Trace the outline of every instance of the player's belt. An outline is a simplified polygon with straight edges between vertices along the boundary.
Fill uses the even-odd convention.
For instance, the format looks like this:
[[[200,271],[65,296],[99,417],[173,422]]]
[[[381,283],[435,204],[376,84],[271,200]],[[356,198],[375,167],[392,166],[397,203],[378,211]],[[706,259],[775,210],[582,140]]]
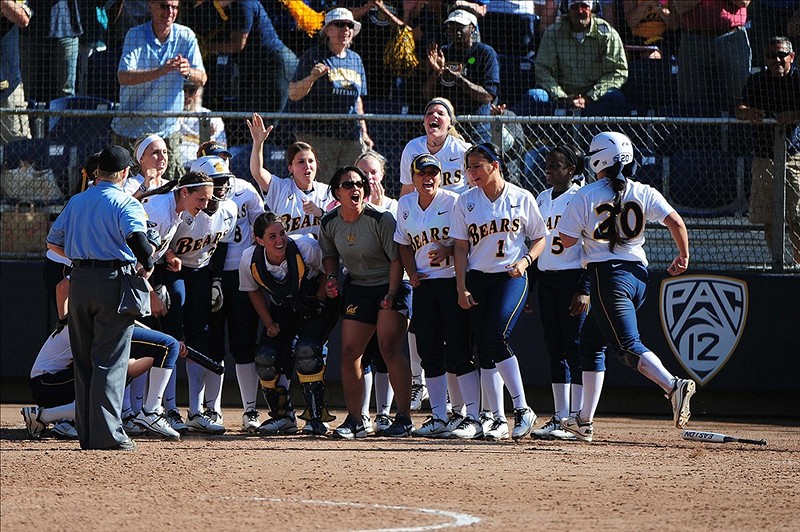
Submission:
[[[72,261],[75,265],[80,267],[97,268],[118,268],[132,264],[129,262],[123,261],[115,259],[113,260],[80,259],[79,259]]]

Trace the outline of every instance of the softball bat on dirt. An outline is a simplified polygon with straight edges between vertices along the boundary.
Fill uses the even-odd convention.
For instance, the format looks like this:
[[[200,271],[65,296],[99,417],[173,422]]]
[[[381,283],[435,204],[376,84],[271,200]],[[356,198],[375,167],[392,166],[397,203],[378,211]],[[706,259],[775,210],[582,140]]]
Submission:
[[[765,439],[756,440],[750,439],[739,438],[719,433],[703,431],[688,430],[684,430],[682,434],[683,439],[688,440],[717,443],[729,443],[734,442],[757,445],[766,445],[767,443]]]
[[[215,361],[206,355],[187,345],[185,345],[187,351],[186,358],[187,358],[218,375],[223,375],[225,370],[223,365],[219,362]],[[151,328],[137,320],[136,320],[134,324],[145,329],[151,329]]]

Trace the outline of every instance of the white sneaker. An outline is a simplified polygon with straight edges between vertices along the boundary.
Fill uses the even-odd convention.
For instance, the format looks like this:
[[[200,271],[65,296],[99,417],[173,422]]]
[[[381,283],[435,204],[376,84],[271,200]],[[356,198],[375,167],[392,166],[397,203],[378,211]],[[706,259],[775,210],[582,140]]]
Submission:
[[[374,429],[373,424],[368,414],[363,414],[362,417],[362,424],[364,425],[364,429],[367,434],[374,434],[375,430]]]
[[[696,385],[694,381],[687,379],[676,379],[675,387],[672,392],[668,397],[672,405],[674,417],[674,421],[676,428],[682,429],[687,423],[690,417],[690,400],[696,389]]]
[[[412,434],[413,436],[433,438],[448,438],[450,435],[450,431],[448,428],[448,423],[440,419],[431,417],[424,422],[420,428],[413,431]]]
[[[224,426],[224,422],[223,417],[221,413],[211,409],[206,409],[203,413],[203,415],[217,425]]]
[[[447,423],[447,429],[451,432],[457,428],[466,418],[466,417],[458,413],[451,412],[448,418]]]
[[[307,422],[302,429],[302,434],[307,435],[318,436],[322,436],[326,435],[330,430],[330,426],[327,422],[323,422],[318,419],[312,419]]]
[[[133,422],[142,429],[169,439],[180,439],[180,434],[170,426],[163,411],[147,412],[143,409],[134,419]]]
[[[427,387],[426,385],[414,383],[411,388],[411,396],[410,411],[417,411],[421,410],[423,401],[428,400],[429,397]]]
[[[198,432],[216,435],[220,435],[224,434],[226,430],[224,426],[215,423],[203,414],[199,413],[195,414],[189,414],[188,419],[186,424],[190,432]]]
[[[451,437],[461,439],[481,439],[484,435],[483,429],[481,423],[466,416],[457,427],[451,431]]]
[[[514,426],[512,430],[512,438],[516,440],[528,435],[531,432],[532,428],[536,421],[537,417],[530,407],[526,407],[524,408],[519,408],[514,410]]]
[[[494,419],[491,428],[487,431],[484,432],[484,439],[491,441],[498,441],[502,439],[508,439],[509,437],[508,423],[505,419],[499,418],[501,419]]]
[[[283,435],[294,434],[298,432],[298,429],[294,415],[287,415],[281,417],[271,418],[266,421],[257,429],[260,434],[265,435]]]
[[[591,442],[593,438],[593,422],[585,422],[579,418],[579,414],[561,420],[561,428],[573,434],[582,441]]]
[[[488,411],[481,411],[479,418],[479,422],[482,427],[482,431],[484,434],[490,430],[494,422],[494,417],[492,412]]]
[[[180,434],[184,434],[188,431],[188,427],[184,421],[178,410],[171,410],[166,413],[166,418],[168,422],[173,429]]]
[[[57,422],[50,430],[51,434],[57,438],[72,440],[77,440],[78,436],[74,421],[69,419],[64,419]]]
[[[383,431],[387,429],[392,425],[393,419],[389,415],[385,414],[378,414],[375,419],[374,428],[376,434],[379,434]]]
[[[554,415],[543,427],[531,431],[531,437],[535,439],[548,440],[564,440],[571,441],[576,439],[575,435],[566,431],[561,428],[560,419],[557,419]]]
[[[146,430],[135,423],[137,415],[132,413],[122,418],[123,424],[123,428],[125,432],[129,436],[140,436],[145,434]]]
[[[248,433],[252,434],[258,432],[258,429],[261,424],[259,416],[259,412],[256,410],[249,410],[243,413],[242,420],[242,431]]]
[[[21,413],[24,419],[29,437],[33,439],[40,439],[44,430],[46,429],[47,425],[39,420],[39,409],[35,406],[30,406],[21,408]]]

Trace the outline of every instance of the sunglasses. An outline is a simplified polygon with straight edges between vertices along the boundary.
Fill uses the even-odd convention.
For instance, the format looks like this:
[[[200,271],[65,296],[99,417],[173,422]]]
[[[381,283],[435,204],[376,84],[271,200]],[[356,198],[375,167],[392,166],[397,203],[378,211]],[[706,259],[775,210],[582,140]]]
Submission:
[[[791,55],[791,52],[782,51],[780,52],[769,52],[765,54],[765,57],[769,59],[784,59]]]
[[[354,29],[356,25],[352,22],[342,21],[335,21],[330,24],[333,26],[341,29],[344,28]]]
[[[366,183],[363,181],[347,181],[339,183],[339,187],[348,190],[358,187],[362,189],[366,189]]]

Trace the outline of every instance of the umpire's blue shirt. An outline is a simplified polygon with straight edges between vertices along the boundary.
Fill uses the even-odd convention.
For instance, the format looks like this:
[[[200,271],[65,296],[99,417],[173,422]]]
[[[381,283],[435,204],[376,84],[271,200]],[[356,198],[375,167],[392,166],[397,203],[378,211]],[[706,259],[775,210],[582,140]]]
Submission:
[[[95,185],[83,192],[72,197],[51,228],[47,238],[47,242],[63,248],[67,257],[71,259],[119,260],[124,262],[135,263],[136,259],[126,241],[133,232],[146,232],[146,216],[143,206],[139,201],[125,193],[119,185],[106,181],[95,181]]]

